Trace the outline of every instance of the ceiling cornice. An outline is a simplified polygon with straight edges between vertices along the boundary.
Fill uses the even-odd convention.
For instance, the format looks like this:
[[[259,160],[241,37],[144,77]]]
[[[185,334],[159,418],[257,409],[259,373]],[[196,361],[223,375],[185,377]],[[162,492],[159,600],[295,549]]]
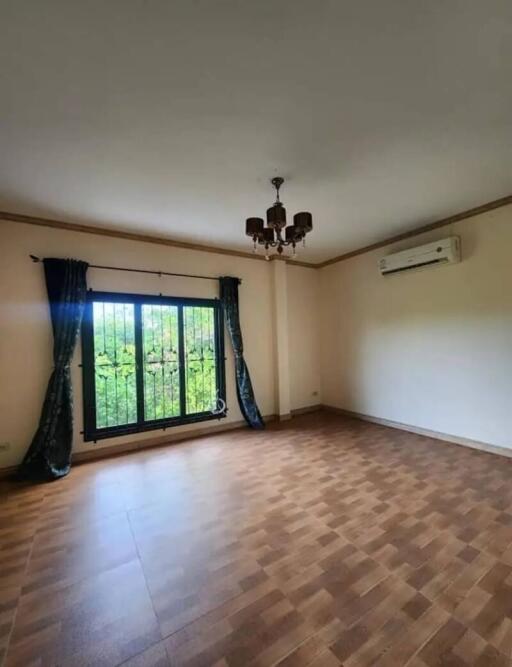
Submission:
[[[263,255],[195,243],[178,241],[169,238],[124,231],[91,225],[78,224],[31,216],[10,212],[0,211],[0,220],[23,223],[75,232],[92,234],[115,238],[167,246],[178,248],[231,256],[260,261],[266,259]],[[316,264],[273,256],[271,260],[282,260],[292,266],[298,266],[314,269],[319,269],[389,245],[478,215],[492,210],[512,204],[512,194],[464,211],[369,245],[340,255]]]
[[[178,248],[232,256],[255,260],[265,260],[264,255],[206,245],[179,241],[164,237],[143,234],[135,232],[129,232],[91,225],[78,224],[4,211],[0,211],[0,220],[22,223],[59,229],[67,231],[99,235],[108,237],[167,246]],[[313,264],[297,261],[285,260],[298,265],[310,268],[316,268]]]
[[[383,247],[399,241],[414,237],[421,234],[452,224],[507,205],[512,204],[512,194],[504,197],[464,211],[439,220],[388,238],[370,245],[351,251],[316,264],[314,268],[322,268]]]

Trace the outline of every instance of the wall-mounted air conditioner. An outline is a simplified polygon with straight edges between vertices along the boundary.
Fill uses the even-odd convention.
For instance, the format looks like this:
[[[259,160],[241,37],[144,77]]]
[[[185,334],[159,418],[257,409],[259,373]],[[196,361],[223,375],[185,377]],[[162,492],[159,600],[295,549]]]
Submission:
[[[451,237],[389,255],[379,260],[379,268],[382,275],[388,275],[420,268],[430,266],[455,263],[460,261],[460,241],[459,237]]]

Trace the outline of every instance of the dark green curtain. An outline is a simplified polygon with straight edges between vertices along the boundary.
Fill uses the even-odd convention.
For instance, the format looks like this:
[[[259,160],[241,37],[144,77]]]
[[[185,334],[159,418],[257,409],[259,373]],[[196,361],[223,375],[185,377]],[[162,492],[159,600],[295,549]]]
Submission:
[[[50,258],[44,260],[44,268],[54,340],[53,352],[54,366],[48,385],[42,409],[39,425],[19,470],[19,478],[40,481],[56,479],[66,475],[70,469],[73,427],[72,409],[73,405],[70,366],[84,310],[87,289],[86,280],[87,263],[75,260]]]
[[[221,277],[220,282],[220,297],[235,357],[235,367],[237,394],[239,405],[244,418],[251,427],[257,429],[262,429],[265,425],[255,400],[253,389],[249,373],[243,354],[243,340],[240,325],[238,291],[239,279],[232,277]]]

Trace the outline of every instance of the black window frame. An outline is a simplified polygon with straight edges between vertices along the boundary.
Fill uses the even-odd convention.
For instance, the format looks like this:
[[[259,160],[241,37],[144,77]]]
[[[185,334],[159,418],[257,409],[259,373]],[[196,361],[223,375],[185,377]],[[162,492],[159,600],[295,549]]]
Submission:
[[[187,306],[214,307],[216,368],[216,380],[218,397],[226,402],[224,330],[224,320],[220,299],[189,298],[154,295],[96,291],[88,290],[81,330],[82,354],[83,410],[83,431],[84,441],[88,442],[130,434],[156,430],[164,430],[170,427],[224,418],[227,413],[215,414],[209,411],[187,415],[184,410],[185,400],[185,379],[183,319],[183,308]],[[96,404],[93,319],[93,303],[102,301],[112,303],[133,303],[136,347],[137,419],[137,423],[100,428],[96,428]],[[142,305],[165,305],[178,306],[179,349],[179,367],[181,410],[181,416],[155,420],[144,420],[144,405],[142,349]]]

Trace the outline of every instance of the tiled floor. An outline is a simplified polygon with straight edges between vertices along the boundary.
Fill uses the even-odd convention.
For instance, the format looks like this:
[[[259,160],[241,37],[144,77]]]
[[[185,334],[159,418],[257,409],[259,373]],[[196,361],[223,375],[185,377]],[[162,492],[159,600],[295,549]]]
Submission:
[[[260,432],[243,430],[76,467],[65,480],[40,486],[3,485],[0,512],[0,652],[7,667],[104,665],[110,667],[238,665],[419,667],[512,665],[512,461],[391,429],[318,413]]]

